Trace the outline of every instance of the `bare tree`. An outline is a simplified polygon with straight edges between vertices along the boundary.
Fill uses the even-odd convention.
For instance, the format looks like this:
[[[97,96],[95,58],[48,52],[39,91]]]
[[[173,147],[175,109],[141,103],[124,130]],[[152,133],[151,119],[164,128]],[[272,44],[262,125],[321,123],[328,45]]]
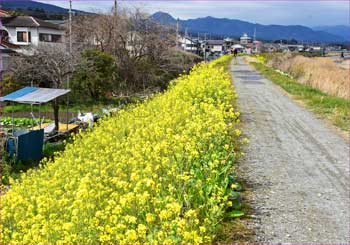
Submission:
[[[195,62],[199,61],[199,57],[175,50],[175,28],[163,26],[153,21],[149,16],[139,9],[130,12],[119,10],[118,14],[112,13],[108,14],[80,15],[75,17],[73,21],[73,51],[70,55],[66,50],[66,44],[58,45],[42,45],[37,48],[32,55],[20,55],[12,65],[12,73],[15,78],[33,83],[37,85],[54,88],[65,88],[70,76],[75,72],[77,67],[86,67],[91,72],[94,68],[93,64],[87,65],[82,63],[80,52],[91,49],[96,49],[108,54],[112,55],[114,63],[111,82],[114,94],[124,95],[139,93],[146,90],[165,89],[169,81],[185,70],[189,69]],[[53,104],[56,129],[58,129],[58,116],[59,104],[56,99]],[[98,82],[106,82],[106,79],[98,79]]]
[[[71,55],[65,51],[65,47],[57,45],[42,45],[33,51],[33,55],[21,55],[16,58],[10,68],[10,71],[17,80],[22,80],[35,85],[51,88],[66,88],[69,77],[74,71],[76,64],[80,57],[78,56]],[[59,116],[59,102],[57,98],[52,103],[54,112],[55,126],[56,130],[58,130]]]
[[[168,58],[175,45],[175,30],[161,25],[155,22],[146,14],[139,9],[130,12],[120,11],[116,16],[115,13],[84,16],[75,19],[74,26],[75,37],[73,39],[77,46],[82,46],[78,44],[83,44],[87,45],[91,48],[95,48],[113,55],[117,69],[118,79],[116,78],[114,84],[114,88],[115,92],[126,93],[143,90],[153,86],[163,80],[162,75],[164,71],[158,68],[165,67],[161,62],[169,62]]]

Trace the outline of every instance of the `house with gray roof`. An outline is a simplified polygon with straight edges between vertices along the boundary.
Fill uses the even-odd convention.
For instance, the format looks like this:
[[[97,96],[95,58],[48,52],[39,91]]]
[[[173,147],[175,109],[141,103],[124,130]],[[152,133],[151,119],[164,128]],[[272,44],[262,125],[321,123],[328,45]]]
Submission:
[[[206,40],[203,44],[206,51],[207,52],[216,53],[220,53],[224,52],[225,44],[224,40]]]
[[[64,43],[65,33],[64,29],[60,25],[52,23],[29,16],[13,16],[9,17],[2,17],[2,39],[8,42],[21,47],[22,48],[26,48],[37,47],[41,44],[48,43],[54,44],[59,43]]]

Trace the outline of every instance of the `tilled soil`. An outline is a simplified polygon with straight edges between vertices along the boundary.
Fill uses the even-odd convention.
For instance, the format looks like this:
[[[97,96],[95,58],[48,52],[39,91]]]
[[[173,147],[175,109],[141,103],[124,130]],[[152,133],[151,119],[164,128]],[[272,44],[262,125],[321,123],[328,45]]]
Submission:
[[[269,80],[263,77],[239,57],[232,62],[231,70],[234,84],[239,96],[238,104],[243,124],[243,130],[250,140],[246,156],[240,165],[240,171],[253,188],[251,205],[254,210],[252,217],[251,226],[256,229],[256,241],[264,243],[350,243],[350,206],[349,145],[346,140],[338,135],[322,121],[313,114],[294,102]]]

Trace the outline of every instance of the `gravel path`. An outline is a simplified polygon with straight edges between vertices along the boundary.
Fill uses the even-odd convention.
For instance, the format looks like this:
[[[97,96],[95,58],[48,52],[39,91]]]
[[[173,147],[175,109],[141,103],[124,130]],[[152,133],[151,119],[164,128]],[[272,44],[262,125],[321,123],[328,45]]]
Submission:
[[[312,114],[294,102],[269,80],[264,78],[250,66],[244,63],[243,59],[239,58],[232,62],[231,68],[234,84],[239,95],[238,105],[241,112],[244,130],[250,140],[245,160],[241,164],[240,169],[244,176],[252,186],[252,206],[255,212],[252,216],[252,224],[257,230],[256,238],[258,242],[273,243],[350,243],[350,216],[349,211],[350,207],[349,146],[347,142],[336,134]]]

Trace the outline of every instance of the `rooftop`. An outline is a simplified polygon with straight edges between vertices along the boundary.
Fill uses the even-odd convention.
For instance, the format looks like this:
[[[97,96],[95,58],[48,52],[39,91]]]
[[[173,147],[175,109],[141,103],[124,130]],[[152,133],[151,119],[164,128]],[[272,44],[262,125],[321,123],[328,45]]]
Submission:
[[[224,43],[224,41],[222,40],[208,40],[206,41],[207,45],[223,45]]]
[[[12,17],[4,17],[2,20],[2,24],[7,27],[43,27],[52,29],[56,29],[58,30],[62,28],[59,25],[42,20],[29,16],[14,16]]]
[[[0,9],[0,17],[10,17],[11,16],[7,11]]]
[[[245,33],[239,38],[242,39],[251,39],[251,37],[250,37]]]
[[[29,87],[25,87],[0,98],[0,101],[9,101],[27,104],[37,104],[46,103],[70,92],[70,89],[55,89],[49,88]]]

